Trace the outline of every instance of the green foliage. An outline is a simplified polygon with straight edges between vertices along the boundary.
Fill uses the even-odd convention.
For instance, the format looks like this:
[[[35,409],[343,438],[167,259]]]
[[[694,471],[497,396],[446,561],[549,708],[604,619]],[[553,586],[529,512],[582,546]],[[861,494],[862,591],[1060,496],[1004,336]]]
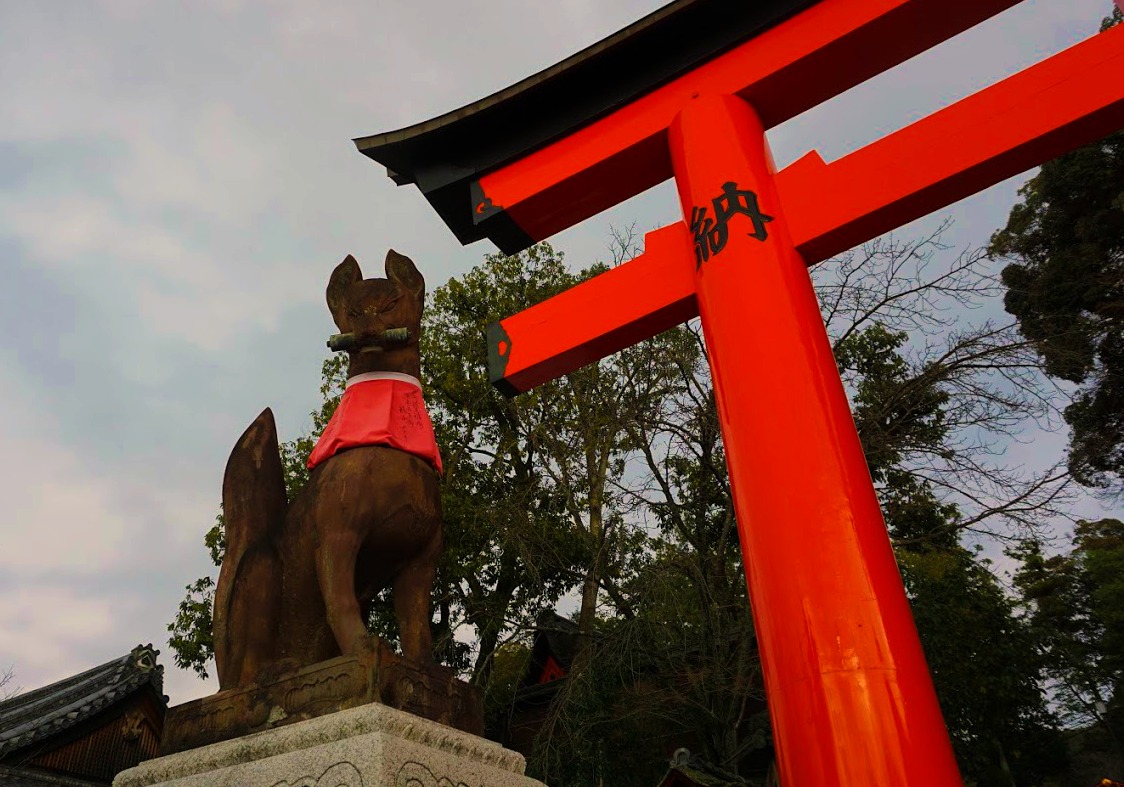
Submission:
[[[768,742],[768,725],[759,664],[717,414],[697,328],[685,328],[665,337],[666,343],[655,357],[677,371],[677,376],[664,378],[667,394],[656,408],[635,413],[629,428],[641,454],[629,485],[638,506],[652,517],[652,528],[626,564],[602,581],[613,611],[600,621],[586,661],[571,670],[531,762],[532,771],[553,785],[655,784],[667,769],[666,753],[684,745],[731,772],[745,771],[749,752],[760,752]]]
[[[1062,771],[1067,763],[1063,741],[1039,685],[1043,667],[1034,630],[1015,613],[1014,606],[990,570],[987,561],[978,559],[960,546],[937,549],[898,549],[899,563],[943,712],[964,777],[981,785],[1043,784],[1043,780]]]
[[[872,477],[877,484],[887,481],[892,468],[901,464],[904,455],[912,451],[941,445],[948,431],[944,421],[944,407],[950,398],[933,379],[913,371],[900,352],[909,335],[903,331],[893,331],[876,322],[861,330],[854,332],[836,343],[833,349],[840,371],[856,373],[857,381],[853,401],[853,413]]]
[[[180,602],[176,616],[167,628],[171,635],[168,643],[177,667],[192,670],[201,678],[208,678],[207,665],[214,656],[212,629],[212,609],[214,594],[214,582],[208,575],[186,586],[187,596]]]
[[[491,387],[481,360],[486,357],[485,326],[547,299],[606,269],[600,264],[573,275],[549,244],[540,244],[514,256],[488,255],[478,267],[434,291],[423,334],[423,375],[438,438],[446,457],[447,479],[443,497],[447,537],[443,591],[477,633],[477,651],[471,679],[488,686],[492,656],[503,637],[530,629],[539,611],[580,586],[583,628],[592,626],[599,588],[615,578],[641,543],[624,521],[621,497],[613,482],[624,473],[626,459],[638,449],[634,433],[628,430],[638,413],[658,409],[677,370],[665,360],[676,351],[676,331],[654,338],[611,359],[593,364],[510,400]]]
[[[940,498],[929,481],[905,468],[906,458],[919,453],[945,451],[949,430],[944,412],[950,401],[932,364],[913,368],[901,353],[909,335],[875,322],[835,343],[834,352],[842,373],[850,379],[855,420],[891,536],[939,698],[964,776],[981,785],[1032,784],[1064,767],[1063,744],[1038,683],[1042,668],[1031,629],[1020,619],[987,565],[959,545],[959,507]]]
[[[940,501],[929,483],[898,468],[892,468],[885,473],[885,482],[879,496],[886,523],[894,543],[903,549],[914,550],[938,549],[951,550],[959,546],[958,530],[959,514],[957,505]]]
[[[1041,643],[1047,671],[1052,680],[1055,698],[1072,724],[1099,724],[1107,730],[1119,757],[1124,757],[1124,648],[1124,523],[1114,519],[1078,522],[1069,553],[1046,556],[1039,542],[1030,542],[1010,552],[1022,563],[1014,579]]]
[[[1123,22],[1124,22],[1124,12],[1118,5],[1114,5],[1109,17],[1104,18],[1100,28],[1100,32],[1104,32],[1114,26]]]
[[[666,754],[683,745],[729,771],[745,773],[750,764],[746,755],[764,750],[770,738],[759,659],[739,562],[731,555],[728,586],[704,573],[714,553],[697,554],[687,546],[662,542],[624,590],[633,605],[631,614],[601,620],[589,656],[589,667],[572,671],[555,702],[554,713],[541,733],[530,770],[548,783],[560,785],[655,785],[667,769]]]
[[[489,681],[485,689],[484,700],[485,728],[495,732],[494,737],[500,738],[506,730],[511,710],[517,691],[526,672],[531,655],[531,649],[523,643],[516,641],[508,641],[496,647],[492,659],[492,667]]]
[[[225,554],[226,543],[225,536],[225,524],[223,516],[221,512],[216,518],[216,522],[208,532],[204,535],[204,543],[208,551],[209,556],[213,564],[217,567],[221,566],[222,561]]]
[[[215,590],[214,580],[206,575],[185,587],[186,595],[179,605],[175,618],[166,628],[171,635],[168,644],[172,651],[175,664],[182,669],[190,669],[202,678],[208,678],[207,665],[213,658],[212,610]],[[221,565],[225,549],[224,522],[221,512],[216,518],[215,523],[203,537],[211,561],[217,567]]]
[[[1021,331],[1043,357],[1048,374],[1079,385],[1063,416],[1071,429],[1069,464],[1075,478],[1085,485],[1119,488],[1124,481],[1124,130],[1050,161],[1019,192],[1023,200],[1012,209],[1006,226],[992,236],[990,253],[1014,260],[1001,273],[1006,290],[1005,309],[1017,318]],[[1102,24],[1102,31],[1123,21],[1119,7]]]
[[[1095,522],[1079,522],[1075,530],[1075,544],[1078,563],[1089,587],[1089,608],[1091,617],[1097,621],[1101,630],[1100,643],[1104,669],[1115,687],[1121,687],[1124,676],[1124,523],[1114,519],[1103,519]]]
[[[487,381],[485,327],[606,270],[600,265],[574,274],[547,243],[515,256],[490,255],[475,269],[433,290],[421,330],[422,376],[446,471],[441,487],[447,543],[433,595],[436,656],[484,688],[488,734],[501,737],[529,655],[526,641],[540,611],[577,596],[582,646],[530,760],[533,772],[555,785],[654,784],[666,769],[665,752],[684,744],[726,770],[751,773],[751,754],[767,746],[769,727],[719,424],[700,331],[693,325],[668,332],[511,400],[499,394]],[[854,321],[834,349],[854,402],[854,412],[964,771],[981,784],[1033,783],[1058,765],[1057,733],[1036,682],[1041,670],[1034,629],[1016,615],[987,566],[958,544],[965,517],[938,485],[941,476],[917,472],[917,457],[957,457],[956,430],[979,425],[971,397],[989,395],[976,376],[980,369],[1013,367],[1002,336],[990,330],[956,336],[948,349],[929,361],[907,354],[909,333],[877,318],[885,308],[860,293],[853,302]],[[177,663],[202,672],[210,653],[211,580],[205,577],[192,585],[171,630]],[[337,405],[347,369],[342,355],[324,362],[321,406],[312,416],[312,432],[280,447],[290,500],[307,481],[306,458]],[[371,610],[370,629],[393,641],[396,634],[386,592]],[[944,293],[974,287],[969,262],[934,286]],[[213,560],[222,561],[221,519],[206,537]],[[890,316],[923,314],[893,295]],[[1011,399],[995,395],[983,415],[1010,407]],[[900,252],[891,248],[890,272],[902,268]]]
[[[561,432],[560,420],[573,410],[576,395],[566,380],[556,381],[516,399],[506,399],[489,383],[483,361],[487,356],[485,327],[574,285],[580,279],[567,271],[562,259],[548,244],[540,244],[516,256],[491,255],[469,273],[435,290],[425,316],[421,345],[426,394],[446,470],[442,496],[447,542],[439,575],[436,603],[476,631],[477,649],[471,668],[473,681],[487,686],[496,647],[513,628],[529,629],[540,607],[552,604],[573,586],[591,553],[578,521],[556,493],[546,466],[551,457],[543,446],[547,435]]]

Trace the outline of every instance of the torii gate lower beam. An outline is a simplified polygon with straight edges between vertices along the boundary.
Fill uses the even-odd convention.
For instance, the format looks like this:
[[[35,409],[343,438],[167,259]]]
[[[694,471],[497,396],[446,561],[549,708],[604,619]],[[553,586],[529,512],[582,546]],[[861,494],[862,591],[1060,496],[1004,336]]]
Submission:
[[[668,143],[685,222],[650,234],[646,255],[490,328],[492,377],[507,391],[524,390],[697,313],[701,315],[713,377],[783,783],[787,785],[948,787],[961,781],[806,265],[1124,125],[1124,31],[1123,27],[1101,35],[829,166],[812,157],[774,176],[761,121],[750,105],[734,95],[702,95],[688,99],[669,129]],[[570,332],[579,313],[584,322],[578,335],[549,329],[564,314]],[[613,309],[639,295],[629,310]]]

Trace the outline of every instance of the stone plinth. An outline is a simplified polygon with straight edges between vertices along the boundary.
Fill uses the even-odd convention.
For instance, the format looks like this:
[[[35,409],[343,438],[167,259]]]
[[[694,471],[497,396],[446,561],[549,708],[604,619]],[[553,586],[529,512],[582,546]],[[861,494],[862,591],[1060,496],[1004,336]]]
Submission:
[[[521,755],[485,739],[379,704],[370,704],[239,738],[153,759],[117,775],[113,787],[152,787],[159,784],[171,787],[546,787],[540,782],[524,776],[525,760]]]
[[[345,656],[279,674],[263,675],[258,684],[240,689],[230,689],[168,709],[159,754],[165,755],[244,736],[376,702],[479,736],[484,732],[482,690],[457,679],[454,670],[433,664],[420,665],[404,658],[376,637],[371,637],[375,647],[363,657]]]

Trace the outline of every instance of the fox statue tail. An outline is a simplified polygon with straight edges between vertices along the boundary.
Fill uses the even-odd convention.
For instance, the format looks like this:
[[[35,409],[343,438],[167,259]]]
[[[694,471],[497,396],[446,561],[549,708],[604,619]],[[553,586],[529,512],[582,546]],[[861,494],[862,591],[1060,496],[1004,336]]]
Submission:
[[[277,640],[282,570],[277,544],[288,506],[275,422],[271,409],[266,408],[238,439],[226,466],[222,498],[226,548],[216,588],[213,610],[213,636],[215,660],[221,690],[249,685],[255,682],[259,669],[278,657],[272,650]]]

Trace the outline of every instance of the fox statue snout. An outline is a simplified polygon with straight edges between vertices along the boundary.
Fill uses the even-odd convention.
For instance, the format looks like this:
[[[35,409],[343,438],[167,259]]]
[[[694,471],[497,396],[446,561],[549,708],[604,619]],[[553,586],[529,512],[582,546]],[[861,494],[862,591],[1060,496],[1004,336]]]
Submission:
[[[213,629],[216,664],[221,690],[255,684],[263,672],[302,667],[342,655],[361,655],[373,647],[365,626],[371,602],[382,589],[391,588],[403,655],[418,663],[431,664],[430,593],[443,543],[439,490],[440,457],[421,395],[418,345],[425,290],[424,279],[410,259],[391,250],[385,258],[385,278],[364,280],[358,263],[350,255],[333,271],[327,289],[327,305],[340,334],[350,334],[348,384],[341,403],[310,458],[310,480],[292,501],[287,498],[272,411],[265,409],[238,440],[228,461],[223,484],[223,509],[227,544],[214,599]]]

